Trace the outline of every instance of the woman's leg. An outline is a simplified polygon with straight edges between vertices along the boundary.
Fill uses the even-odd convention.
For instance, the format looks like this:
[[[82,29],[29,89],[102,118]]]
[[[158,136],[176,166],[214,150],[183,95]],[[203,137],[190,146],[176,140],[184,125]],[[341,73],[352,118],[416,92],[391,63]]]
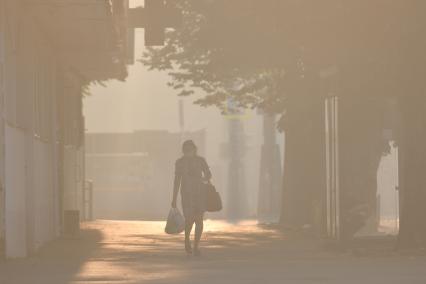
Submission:
[[[203,223],[203,213],[195,218],[195,236],[194,249],[196,253],[199,253],[199,245],[203,231],[204,224]]]
[[[194,222],[194,220],[187,218],[185,221],[185,249],[188,254],[191,254],[192,252],[191,242],[190,237]]]

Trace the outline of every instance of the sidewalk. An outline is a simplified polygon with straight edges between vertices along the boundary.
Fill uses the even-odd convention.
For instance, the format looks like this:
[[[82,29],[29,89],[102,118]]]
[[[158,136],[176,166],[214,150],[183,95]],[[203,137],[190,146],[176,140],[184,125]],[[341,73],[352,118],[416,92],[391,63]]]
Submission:
[[[364,284],[422,284],[426,283],[426,257],[400,256],[395,255],[366,257],[326,252],[313,242],[294,240],[279,232],[265,228],[260,228],[249,222],[235,225],[210,220],[206,224],[206,233],[203,242],[203,256],[199,258],[187,258],[183,252],[182,236],[168,236],[163,233],[163,222],[98,221],[85,224],[80,240],[60,240],[50,245],[36,256],[25,260],[0,261],[0,284],[77,284],[94,283],[98,284],[111,283],[163,283],[172,284],[177,283],[188,284],[193,283],[208,284],[212,283],[255,284],[280,283],[297,284],[301,283]]]

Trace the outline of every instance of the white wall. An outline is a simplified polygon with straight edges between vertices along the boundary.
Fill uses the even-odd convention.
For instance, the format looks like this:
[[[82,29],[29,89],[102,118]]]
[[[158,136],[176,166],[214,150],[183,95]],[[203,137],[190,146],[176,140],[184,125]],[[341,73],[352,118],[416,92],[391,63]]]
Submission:
[[[64,210],[80,210],[81,214],[83,208],[82,203],[83,197],[82,195],[84,183],[83,176],[84,178],[84,171],[83,167],[84,159],[84,152],[82,147],[78,149],[72,146],[66,146],[64,153],[64,175],[65,179],[64,198]]]
[[[57,236],[56,223],[57,219],[56,217],[59,213],[56,205],[58,196],[56,188],[54,188],[54,177],[55,173],[53,165],[53,157],[51,149],[52,145],[41,141],[35,140],[34,143],[33,153],[34,163],[33,189],[34,193],[33,206],[35,215],[34,222],[34,248],[37,249],[42,245],[50,241]]]
[[[25,257],[27,254],[27,241],[26,239],[27,233],[26,186],[26,178],[25,164],[26,160],[25,153],[25,134],[24,132],[13,127],[6,126],[5,136],[6,151],[5,164],[7,165],[5,170],[6,206],[5,212],[6,214],[6,255],[13,258],[18,257]]]
[[[0,163],[4,165],[5,199],[5,220],[6,256],[14,258],[19,257],[24,257],[40,248],[44,244],[58,236],[60,215],[59,208],[59,189],[57,181],[56,120],[54,119],[56,100],[55,77],[57,64],[53,50],[46,38],[41,36],[36,26],[29,17],[20,17],[19,1],[8,1],[8,8],[15,7],[4,14],[7,18],[0,18],[0,22],[7,20],[17,29],[7,29],[7,38],[16,38],[16,41],[0,42],[3,50],[4,74],[8,74],[3,89],[4,100],[2,103],[5,132],[4,139],[4,159],[0,154]]]

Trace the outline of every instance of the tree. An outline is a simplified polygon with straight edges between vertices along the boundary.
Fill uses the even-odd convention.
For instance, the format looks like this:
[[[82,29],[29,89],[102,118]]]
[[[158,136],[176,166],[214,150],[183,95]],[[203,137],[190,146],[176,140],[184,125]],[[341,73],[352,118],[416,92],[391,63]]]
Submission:
[[[302,103],[297,103],[297,89],[304,84],[304,72],[301,57],[297,55],[299,48],[294,49],[286,44],[282,37],[277,36],[277,31],[267,32],[277,19],[268,17],[277,2],[269,1],[265,7],[258,2],[238,1],[215,1],[209,4],[200,4],[200,1],[185,1],[180,3],[185,15],[182,29],[169,33],[167,42],[165,47],[158,49],[151,49],[145,55],[143,62],[152,68],[163,70],[168,70],[173,79],[170,85],[174,88],[181,90],[180,95],[187,95],[192,94],[194,88],[201,88],[208,94],[196,102],[203,106],[215,105],[222,110],[226,109],[227,99],[237,102],[239,107],[250,108],[261,108],[269,112],[283,114],[280,125],[283,129],[288,122],[296,119],[285,119],[284,114],[288,117],[293,116],[285,112],[290,93],[291,100],[300,107],[304,108]],[[287,153],[294,153],[293,146],[299,149],[300,154],[296,155],[294,162],[301,160],[307,147],[299,147],[297,140],[295,144],[287,143]],[[285,182],[287,188],[302,188],[306,186],[296,182],[310,179],[294,179],[295,183],[291,185]],[[289,198],[295,194],[287,194],[285,200],[285,206],[298,203],[286,201],[297,199]],[[292,156],[286,154],[286,170],[296,164],[288,161]],[[290,142],[292,135],[288,129],[286,137]],[[321,140],[314,137],[308,141],[317,141]],[[303,166],[298,170],[307,173]],[[308,161],[299,165],[312,164]],[[305,96],[302,101],[306,101],[309,96]],[[252,21],[254,16],[258,17],[256,21]],[[305,121],[310,124],[311,117]],[[292,76],[297,80],[288,80]],[[298,205],[308,204],[302,201]],[[310,206],[298,206],[306,209]],[[288,56],[292,51],[295,56]],[[283,215],[283,220],[289,219]],[[299,139],[306,140],[299,135]],[[291,181],[289,177],[284,181]],[[290,213],[295,210],[286,210]],[[293,192],[304,192],[300,190]]]
[[[383,141],[382,134],[385,100],[390,97],[398,97],[406,103],[405,92],[415,86],[417,95],[410,106],[422,101],[423,81],[419,76],[424,68],[424,39],[420,37],[426,28],[420,16],[414,17],[425,5],[419,0],[390,3],[386,0],[341,2],[337,0],[319,1],[238,0],[232,1],[219,0],[209,1],[184,0],[175,2],[183,12],[184,17],[182,28],[169,32],[165,47],[149,50],[142,61],[152,68],[168,71],[172,79],[170,86],[178,90],[180,95],[190,95],[199,87],[207,94],[195,102],[203,106],[215,105],[223,110],[229,97],[241,107],[262,108],[282,115],[280,126],[286,133],[286,156],[285,167],[283,219],[287,224],[299,226],[312,221],[312,201],[324,202],[324,152],[323,101],[326,96],[335,95],[341,96],[343,115],[342,163],[343,192],[355,201],[342,203],[349,219],[352,209],[362,203],[373,204],[376,191],[375,177],[380,157],[388,148],[387,141]],[[411,226],[405,219],[413,220],[419,213],[419,209],[411,210],[414,197],[403,200],[406,209],[401,221],[401,235],[413,235],[415,221]],[[406,104],[401,104],[404,131],[408,131],[414,120]],[[421,175],[412,173],[411,168],[420,164],[412,162],[406,162],[410,167],[404,180],[409,177],[417,186],[422,179]],[[405,146],[406,156],[412,161],[421,148]],[[322,73],[329,68],[337,70],[326,80]],[[346,229],[349,237],[362,224]],[[357,143],[353,142],[351,130],[356,130]],[[400,143],[404,140],[411,135],[400,135]],[[402,52],[409,52],[411,60],[407,62],[407,54]],[[422,190],[426,189],[426,184],[421,183]],[[353,179],[360,180],[358,187]],[[406,181],[407,193],[410,186]]]

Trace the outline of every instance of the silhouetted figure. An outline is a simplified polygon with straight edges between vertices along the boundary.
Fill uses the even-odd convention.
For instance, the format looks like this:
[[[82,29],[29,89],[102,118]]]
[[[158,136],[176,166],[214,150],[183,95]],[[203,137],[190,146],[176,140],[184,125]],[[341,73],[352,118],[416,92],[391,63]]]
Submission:
[[[203,189],[203,182],[210,181],[212,175],[205,159],[197,155],[197,147],[191,139],[183,143],[182,151],[184,156],[176,161],[172,207],[176,208],[178,194],[180,189],[182,200],[182,207],[186,225],[185,232],[185,249],[188,255],[194,253],[197,257],[200,253],[199,248],[199,244],[203,230],[203,221],[205,209],[205,193]],[[194,250],[192,250],[190,235],[195,222],[195,231]]]

